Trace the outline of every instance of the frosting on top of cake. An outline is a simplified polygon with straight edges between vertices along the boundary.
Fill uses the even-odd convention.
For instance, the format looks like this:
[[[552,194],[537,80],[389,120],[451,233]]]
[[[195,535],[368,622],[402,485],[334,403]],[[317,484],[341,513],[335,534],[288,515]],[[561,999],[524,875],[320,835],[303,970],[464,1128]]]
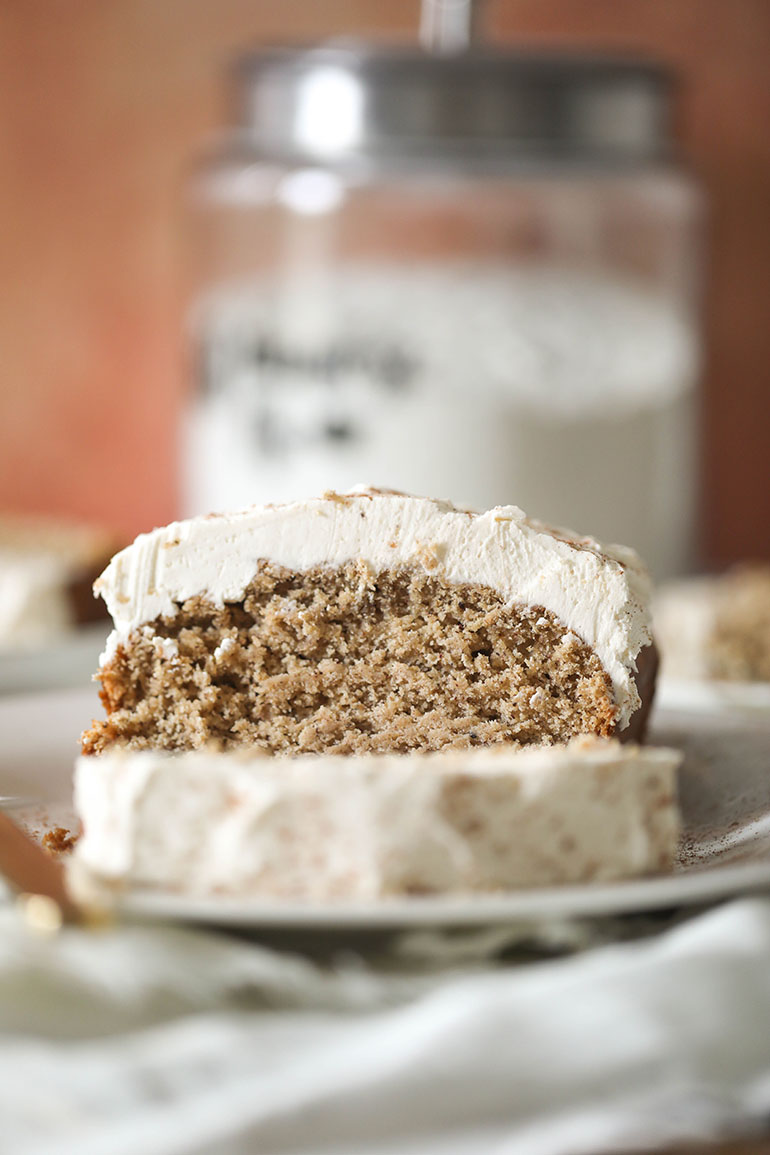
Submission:
[[[360,488],[344,494],[328,493],[319,498],[290,504],[250,508],[230,514],[210,515],[174,523],[141,536],[115,557],[93,587],[105,600],[116,626],[107,647],[107,656],[138,627],[176,612],[177,606],[193,596],[204,596],[218,605],[239,600],[263,559],[300,572],[319,565],[336,566],[356,560],[373,572],[417,564],[444,581],[489,586],[510,603],[543,606],[595,651],[612,682],[618,711],[618,729],[624,729],[640,702],[633,676],[639,651],[650,642],[650,583],[646,570],[632,549],[611,546],[530,520],[517,506],[501,506],[480,514],[447,503],[383,490]]]

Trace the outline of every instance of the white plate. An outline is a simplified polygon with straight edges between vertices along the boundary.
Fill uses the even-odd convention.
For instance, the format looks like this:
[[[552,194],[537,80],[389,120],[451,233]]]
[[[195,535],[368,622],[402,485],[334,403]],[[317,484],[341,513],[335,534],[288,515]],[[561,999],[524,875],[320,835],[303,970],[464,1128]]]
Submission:
[[[105,623],[81,627],[68,634],[44,644],[21,649],[0,650],[0,694],[15,694],[83,686],[87,684],[98,666],[99,657],[104,648],[109,626]]]
[[[132,891],[122,897],[120,908],[131,914],[251,928],[377,929],[404,926],[472,926],[521,920],[621,914],[706,902],[738,893],[770,887],[770,711],[718,709],[709,701],[707,709],[674,710],[664,702],[655,713],[652,739],[683,747],[687,754],[679,784],[685,832],[678,866],[670,875],[622,883],[561,887],[485,896],[422,897],[366,903],[302,904],[216,898],[202,899],[170,893]],[[32,828],[75,822],[70,809],[71,770],[80,732],[101,711],[94,688],[0,700],[0,793],[9,807]]]

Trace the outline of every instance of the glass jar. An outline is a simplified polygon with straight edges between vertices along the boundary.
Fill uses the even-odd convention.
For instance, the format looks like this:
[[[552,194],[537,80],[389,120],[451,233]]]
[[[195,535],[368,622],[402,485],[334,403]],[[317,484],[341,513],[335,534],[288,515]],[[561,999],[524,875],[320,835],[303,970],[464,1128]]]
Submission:
[[[538,519],[636,547],[659,578],[683,571],[692,563],[695,487],[699,195],[674,160],[669,135],[670,80],[656,65],[607,58],[510,56],[476,52],[439,58],[411,50],[324,47],[263,53],[242,60],[234,70],[234,129],[212,148],[192,178],[197,287],[191,313],[195,382],[184,429],[183,486],[186,514],[303,497],[364,482],[452,500],[478,508],[513,502]]]

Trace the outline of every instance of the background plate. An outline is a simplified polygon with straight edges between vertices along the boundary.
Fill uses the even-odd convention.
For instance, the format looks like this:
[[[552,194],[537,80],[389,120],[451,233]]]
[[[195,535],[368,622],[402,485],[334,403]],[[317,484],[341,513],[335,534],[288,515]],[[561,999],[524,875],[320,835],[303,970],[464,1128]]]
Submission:
[[[735,687],[730,702],[719,704],[712,695],[690,697],[690,707],[684,710],[682,693],[672,700],[665,688],[653,719],[652,741],[683,747],[686,756],[679,780],[684,829],[678,865],[670,875],[621,883],[571,886],[488,895],[413,898],[363,903],[304,904],[185,896],[167,892],[128,891],[119,898],[119,908],[132,915],[252,928],[365,929],[440,926],[474,926],[533,920],[633,913],[707,902],[746,891],[770,888],[770,709],[760,709],[755,700],[744,710]],[[0,795],[6,808],[36,833],[53,825],[74,826],[70,797],[72,764],[77,753],[79,734],[101,710],[95,688],[6,698],[0,701]]]
[[[0,650],[0,694],[14,694],[86,686],[98,665],[99,657],[104,648],[109,629],[106,623],[81,627],[49,643],[24,649]]]

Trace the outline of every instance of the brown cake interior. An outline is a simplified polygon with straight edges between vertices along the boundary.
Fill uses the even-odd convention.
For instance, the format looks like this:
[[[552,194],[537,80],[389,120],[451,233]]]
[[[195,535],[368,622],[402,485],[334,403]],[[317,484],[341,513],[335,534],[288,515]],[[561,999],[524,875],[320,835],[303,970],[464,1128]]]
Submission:
[[[102,697],[108,716],[84,735],[83,751],[95,754],[114,744],[134,748],[159,747],[176,750],[197,748],[213,740],[225,748],[246,744],[276,754],[307,752],[362,753],[473,746],[505,741],[522,744],[564,741],[579,733],[612,734],[617,717],[612,685],[596,654],[542,607],[510,606],[488,586],[450,584],[418,567],[373,572],[361,564],[296,572],[263,561],[241,601],[218,608],[203,597],[190,598],[176,613],[137,630],[101,671]]]

